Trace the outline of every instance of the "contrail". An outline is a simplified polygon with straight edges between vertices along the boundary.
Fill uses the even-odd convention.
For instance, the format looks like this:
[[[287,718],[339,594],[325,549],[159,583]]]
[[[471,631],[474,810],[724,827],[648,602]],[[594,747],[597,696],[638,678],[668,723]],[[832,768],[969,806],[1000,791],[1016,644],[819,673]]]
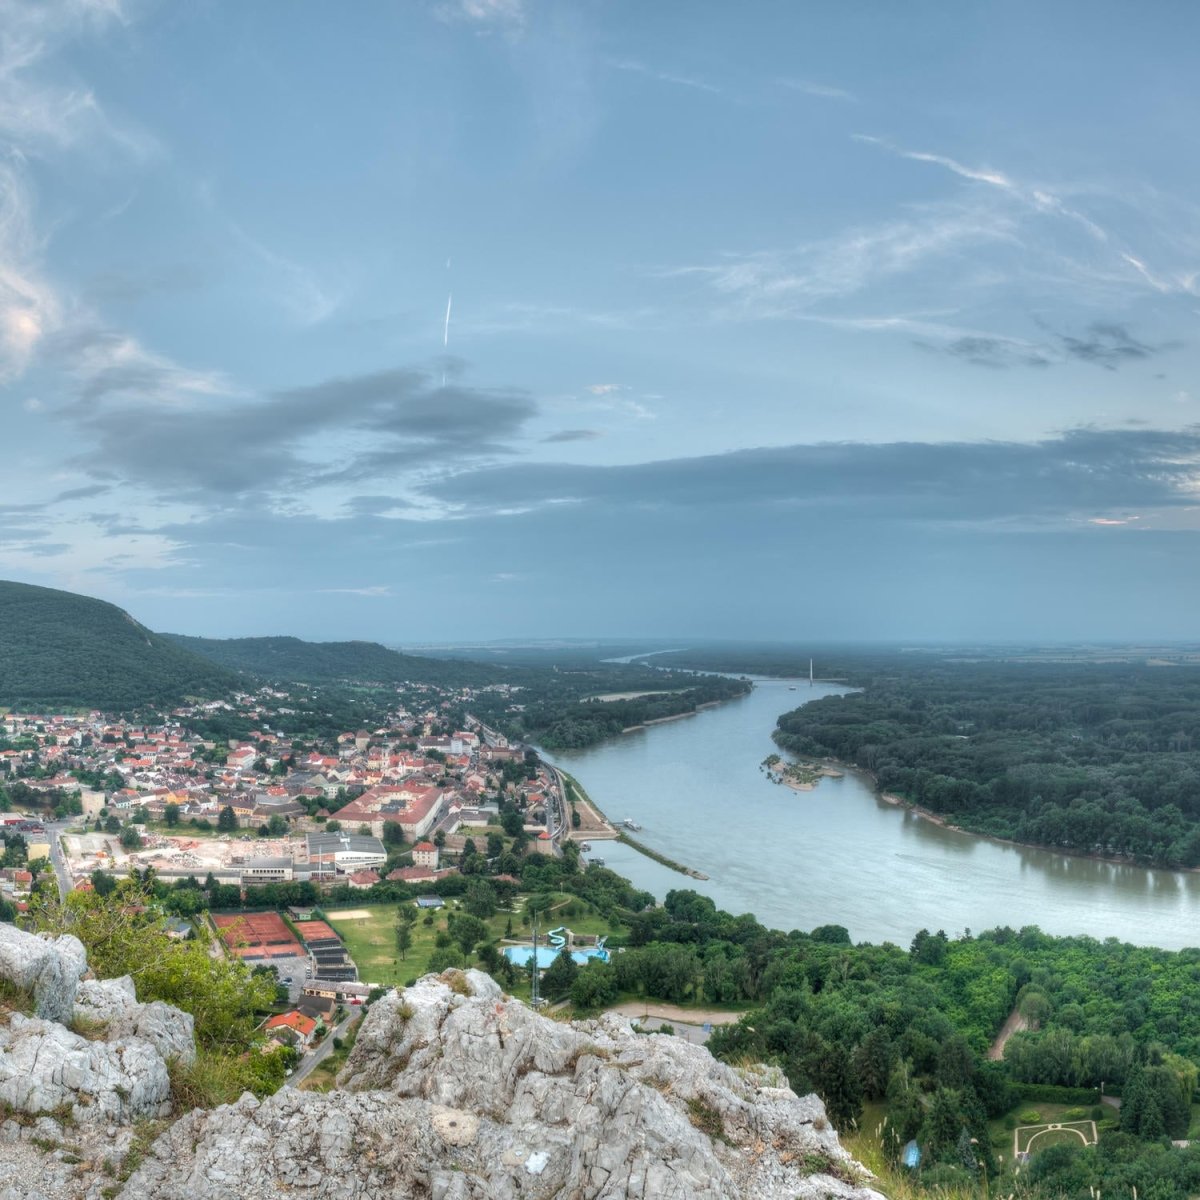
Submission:
[[[448,298],[447,306],[444,325],[444,347],[448,347],[448,337],[451,313],[452,297],[452,292]]]

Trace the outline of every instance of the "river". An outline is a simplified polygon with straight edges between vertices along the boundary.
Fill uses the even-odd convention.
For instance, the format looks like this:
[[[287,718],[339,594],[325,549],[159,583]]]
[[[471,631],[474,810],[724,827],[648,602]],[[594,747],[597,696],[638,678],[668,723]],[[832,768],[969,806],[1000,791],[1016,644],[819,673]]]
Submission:
[[[823,780],[813,792],[797,792],[769,781],[759,766],[777,748],[770,737],[780,714],[804,702],[845,689],[802,681],[758,680],[751,694],[689,717],[634,732],[586,751],[545,756],[575,775],[611,821],[631,817],[644,827],[637,838],[672,859],[709,875],[707,882],[686,878],[620,843],[596,842],[593,852],[611,868],[660,898],[672,888],[695,888],[735,915],[749,911],[770,928],[807,930],[822,924],[845,925],[854,941],[890,941],[906,947],[917,930],[979,931],[1001,925],[1037,925],[1048,933],[1088,935],[1174,949],[1200,944],[1200,874],[1143,869],[1003,844],[947,829],[877,798],[869,781],[855,774]]]

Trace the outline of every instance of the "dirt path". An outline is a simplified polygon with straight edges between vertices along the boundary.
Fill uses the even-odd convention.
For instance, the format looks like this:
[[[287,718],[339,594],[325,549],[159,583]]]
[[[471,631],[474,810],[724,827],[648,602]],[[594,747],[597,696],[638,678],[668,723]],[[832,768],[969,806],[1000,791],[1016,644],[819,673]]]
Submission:
[[[731,1024],[737,1022],[742,1014],[735,1012],[682,1008],[668,1003],[644,1002],[625,1002],[609,1010],[630,1017],[648,1017],[672,1022],[676,1021],[693,1025],[714,1024]]]
[[[1005,1044],[1013,1034],[1028,1029],[1028,1023],[1015,1006],[988,1051],[987,1058],[991,1061],[1002,1061]]]

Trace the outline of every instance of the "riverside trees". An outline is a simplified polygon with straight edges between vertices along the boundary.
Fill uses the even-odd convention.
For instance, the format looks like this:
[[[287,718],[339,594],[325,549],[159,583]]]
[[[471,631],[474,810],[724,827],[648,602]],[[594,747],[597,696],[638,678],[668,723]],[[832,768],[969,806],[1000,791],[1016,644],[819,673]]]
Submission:
[[[1086,853],[1123,856],[1163,866],[1200,866],[1200,668],[1095,663],[961,662],[906,655],[850,662],[851,678],[864,689],[849,695],[823,697],[781,717],[775,738],[782,747],[801,756],[831,756],[874,771],[880,786],[977,832]]]

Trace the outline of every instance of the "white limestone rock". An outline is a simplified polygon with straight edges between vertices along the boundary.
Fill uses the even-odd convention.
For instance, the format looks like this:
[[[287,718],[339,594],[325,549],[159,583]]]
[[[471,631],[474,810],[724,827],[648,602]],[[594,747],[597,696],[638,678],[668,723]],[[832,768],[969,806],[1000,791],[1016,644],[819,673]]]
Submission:
[[[147,1116],[163,1116],[170,1111],[170,1081],[165,1061],[150,1041],[129,1037],[110,1042],[87,1040],[58,1023],[13,1014],[8,1026],[0,1028],[0,1103],[32,1116],[69,1109],[75,1122],[91,1124],[114,1121],[123,1123]]]
[[[606,1200],[652,1196],[670,1200],[766,1200],[873,1197],[864,1171],[842,1150],[817,1097],[800,1098],[765,1071],[741,1073],[715,1061],[705,1049],[671,1037],[637,1035],[623,1018],[559,1024],[506,997],[489,977],[473,971],[431,976],[374,1004],[339,1081],[343,1091],[314,1095],[287,1089],[261,1103],[248,1095],[234,1105],[183,1117],[159,1140],[120,1194],[128,1200],[224,1200],[294,1194],[330,1200],[372,1200],[401,1195],[431,1196],[432,1200]]]
[[[37,1015],[47,1020],[69,1022],[72,1016],[78,982],[87,968],[85,951],[80,940],[70,935],[55,937],[28,933],[8,923],[0,923],[0,978],[32,995]]]
[[[150,1041],[166,1061],[177,1059],[186,1064],[193,1063],[196,1054],[193,1016],[160,1001],[143,1004],[137,1001],[134,984],[128,975],[117,979],[103,980],[86,980],[80,983],[76,999],[76,1016],[103,1026],[109,1040],[132,1037]]]

